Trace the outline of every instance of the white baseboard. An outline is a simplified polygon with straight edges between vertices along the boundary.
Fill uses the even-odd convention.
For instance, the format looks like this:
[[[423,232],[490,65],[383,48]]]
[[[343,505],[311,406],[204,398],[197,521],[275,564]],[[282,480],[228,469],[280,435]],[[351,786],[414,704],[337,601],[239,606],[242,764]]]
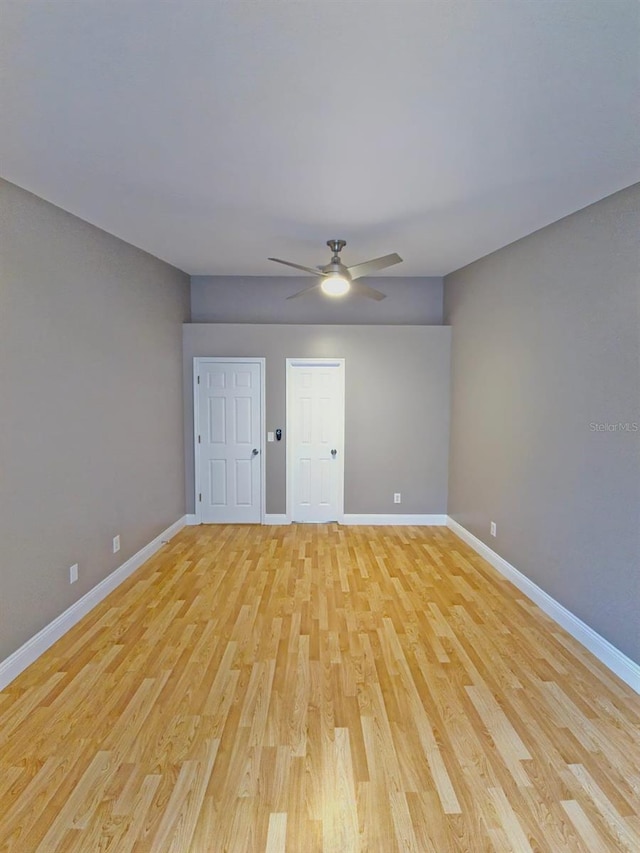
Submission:
[[[266,525],[290,525],[290,520],[286,514],[265,514],[263,523]]]
[[[640,666],[633,661],[528,578],[453,519],[449,517],[446,525],[458,536],[520,590],[606,666],[637,692],[640,693]]]
[[[187,517],[183,516],[95,586],[7,658],[0,663],[0,691],[4,688],[88,613],[111,592],[160,549],[162,545],[172,538],[185,526]]]
[[[447,524],[447,515],[441,514],[345,514],[342,523],[345,525],[398,525],[405,526],[409,525],[424,526],[443,526]]]
[[[196,514],[187,514],[185,517],[185,524],[188,526],[192,526],[197,525],[200,523]]]

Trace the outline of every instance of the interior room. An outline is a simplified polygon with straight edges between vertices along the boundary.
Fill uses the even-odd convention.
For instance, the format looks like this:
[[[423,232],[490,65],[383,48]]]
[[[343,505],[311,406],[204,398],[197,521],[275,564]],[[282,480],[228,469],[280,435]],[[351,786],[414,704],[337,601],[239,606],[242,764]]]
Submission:
[[[557,4],[510,0],[202,2],[0,0],[1,99],[0,175],[0,848],[18,851],[544,851],[636,851],[640,845],[640,223],[640,8],[634,0],[572,0]]]

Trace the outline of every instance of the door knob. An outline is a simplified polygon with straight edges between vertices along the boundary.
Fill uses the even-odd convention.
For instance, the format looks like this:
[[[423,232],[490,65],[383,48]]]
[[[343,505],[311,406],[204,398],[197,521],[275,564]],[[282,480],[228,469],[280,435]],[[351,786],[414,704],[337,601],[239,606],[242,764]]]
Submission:
[[[252,451],[252,456],[257,456],[259,454],[259,450],[255,448]]]
[[[336,458],[334,457],[337,455],[337,451],[336,449],[332,449],[331,452],[332,457]]]

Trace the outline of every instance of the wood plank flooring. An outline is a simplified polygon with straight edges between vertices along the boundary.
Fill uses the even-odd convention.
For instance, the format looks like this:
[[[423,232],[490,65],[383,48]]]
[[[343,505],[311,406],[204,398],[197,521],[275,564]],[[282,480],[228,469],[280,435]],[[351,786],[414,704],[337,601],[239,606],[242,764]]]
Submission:
[[[294,525],[290,527],[220,526],[187,528],[0,694],[0,851],[82,853],[267,851],[271,853],[445,851],[640,851],[640,703],[637,696],[445,528],[340,527],[336,525]]]

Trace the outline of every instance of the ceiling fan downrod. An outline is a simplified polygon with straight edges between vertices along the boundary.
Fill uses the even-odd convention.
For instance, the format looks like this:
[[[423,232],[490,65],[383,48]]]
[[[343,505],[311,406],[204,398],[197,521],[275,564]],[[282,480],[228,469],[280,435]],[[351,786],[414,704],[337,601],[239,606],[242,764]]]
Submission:
[[[327,244],[333,253],[331,261],[333,263],[341,263],[339,255],[340,251],[346,246],[346,241],[338,239],[327,240]]]

